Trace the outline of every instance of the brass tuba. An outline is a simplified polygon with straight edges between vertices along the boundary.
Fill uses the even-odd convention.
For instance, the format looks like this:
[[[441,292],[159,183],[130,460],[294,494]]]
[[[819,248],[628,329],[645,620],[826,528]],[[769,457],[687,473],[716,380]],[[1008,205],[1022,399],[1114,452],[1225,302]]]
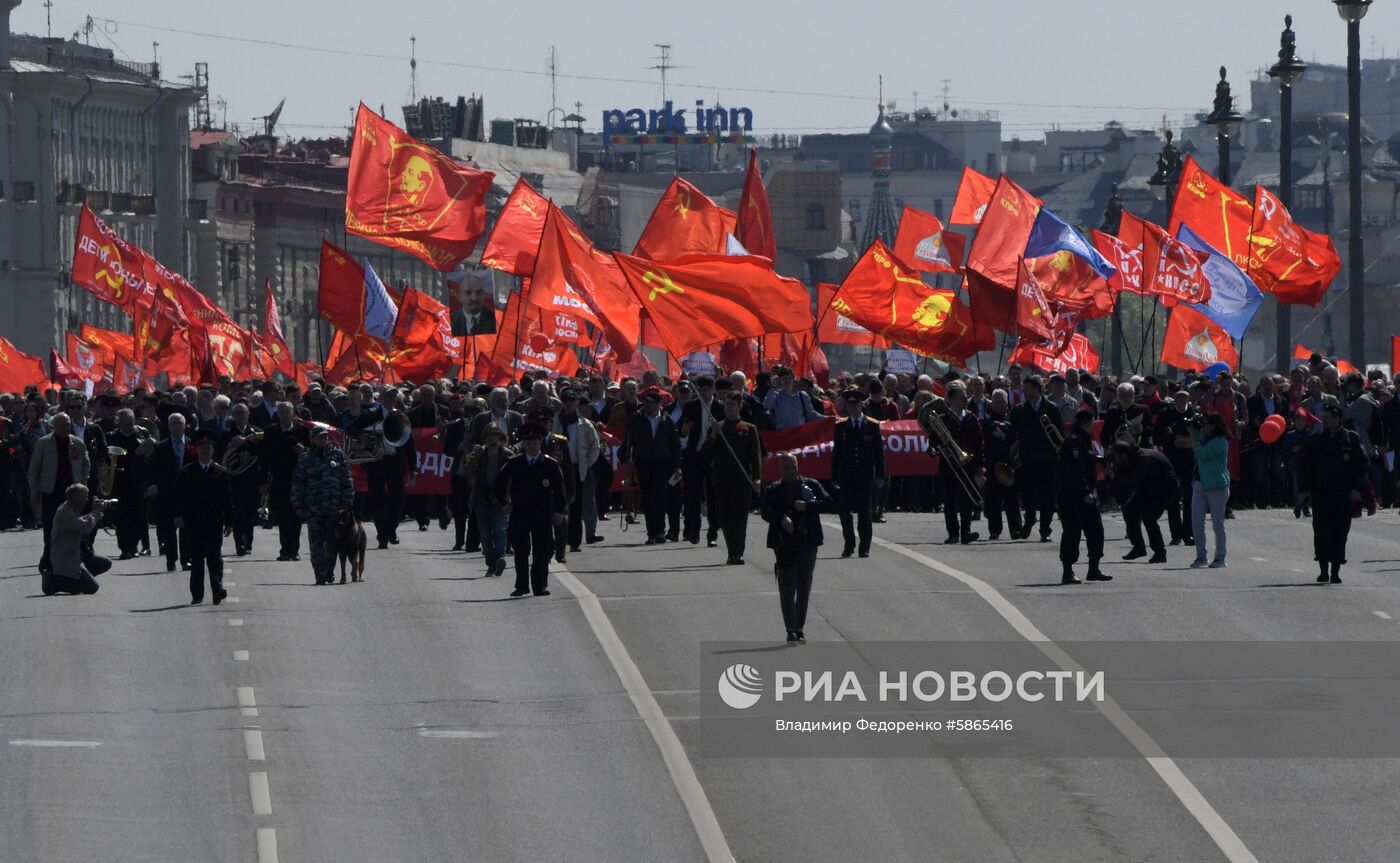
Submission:
[[[117,473],[122,470],[121,459],[127,456],[128,452],[125,448],[110,444],[107,449],[108,458],[98,466],[97,473],[100,497],[110,499],[113,494]]]
[[[226,451],[224,456],[223,463],[225,470],[229,475],[238,476],[245,474],[258,464],[258,454],[254,447],[262,442],[265,433],[259,429],[252,429],[244,438],[242,443]]]
[[[1114,443],[1128,443],[1135,447],[1141,446],[1141,439],[1146,413],[1143,413],[1127,421],[1116,430]]]

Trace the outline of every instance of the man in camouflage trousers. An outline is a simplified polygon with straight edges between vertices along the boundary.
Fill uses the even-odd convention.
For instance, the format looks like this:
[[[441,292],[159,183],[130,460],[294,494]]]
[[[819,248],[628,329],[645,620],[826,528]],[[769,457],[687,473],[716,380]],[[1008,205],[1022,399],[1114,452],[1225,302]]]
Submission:
[[[317,585],[333,583],[334,578],[335,555],[332,544],[337,516],[352,506],[354,489],[348,463],[343,452],[329,445],[328,428],[316,425],[311,434],[312,447],[298,457],[292,477],[291,494],[292,509],[307,525],[311,559]]]

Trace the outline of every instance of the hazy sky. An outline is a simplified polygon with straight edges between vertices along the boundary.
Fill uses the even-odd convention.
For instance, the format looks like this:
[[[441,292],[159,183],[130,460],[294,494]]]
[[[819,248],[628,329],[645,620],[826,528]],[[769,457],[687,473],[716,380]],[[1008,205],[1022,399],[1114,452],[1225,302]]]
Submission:
[[[211,96],[227,102],[227,121],[248,130],[286,96],[280,133],[294,136],[342,133],[358,100],[385,106],[395,123],[410,92],[409,36],[417,35],[419,93],[433,95],[484,94],[487,118],[515,115],[543,120],[552,103],[546,69],[551,44],[558,51],[558,105],[569,113],[579,101],[589,129],[597,129],[605,108],[656,107],[661,95],[654,42],[673,46],[668,92],[678,107],[692,108],[696,99],[752,108],[756,133],[865,130],[874,119],[878,74],[884,74],[886,98],[904,108],[942,104],[944,80],[954,109],[999,111],[1005,136],[1036,137],[1045,127],[1093,128],[1112,118],[1133,126],[1179,125],[1192,111],[1208,108],[1220,64],[1227,65],[1240,109],[1248,108],[1249,80],[1275,60],[1284,12],[1294,12],[1300,54],[1309,62],[1345,63],[1345,26],[1328,0],[1016,0],[976,0],[837,3],[787,0],[726,4],[597,0],[582,3],[421,0],[243,0],[233,4],[169,0],[53,0],[53,33],[69,36],[93,15],[95,44],[118,48],[117,56],[149,61],[156,40],[165,78],[191,73],[196,60],[210,63]],[[1400,0],[1377,0],[1363,23],[1363,57],[1400,51]],[[25,0],[11,20],[15,31],[44,34],[46,10],[40,0]]]

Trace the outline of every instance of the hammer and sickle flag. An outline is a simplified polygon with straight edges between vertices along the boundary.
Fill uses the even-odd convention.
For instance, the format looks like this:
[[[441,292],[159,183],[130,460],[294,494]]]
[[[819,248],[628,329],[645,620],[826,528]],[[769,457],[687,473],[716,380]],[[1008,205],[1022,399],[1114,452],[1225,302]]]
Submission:
[[[669,352],[676,357],[732,339],[757,337],[769,333],[809,332],[814,324],[809,293],[800,282],[775,274],[769,260],[758,256],[692,255],[661,263],[617,253],[613,254],[627,282]]]
[[[137,308],[149,308],[154,301],[152,283],[148,276],[149,256],[138,247],[126,241],[84,205],[80,213],[75,239],[71,276],[73,282],[98,298],[122,309],[130,315]]]
[[[721,207],[686,180],[676,176],[659,201],[637,242],[633,252],[634,256],[655,261],[667,261],[689,254],[724,254],[726,250],[726,237],[737,229],[738,217],[733,211]]]
[[[500,212],[481,256],[481,265],[519,276],[529,277],[534,274],[536,254],[543,232],[550,201],[538,193],[522,176],[517,182]]]
[[[346,230],[412,254],[440,271],[449,272],[471,254],[486,228],[485,199],[495,174],[462,165],[432,146],[418,141],[362,104],[358,110],[350,160],[346,204]]]

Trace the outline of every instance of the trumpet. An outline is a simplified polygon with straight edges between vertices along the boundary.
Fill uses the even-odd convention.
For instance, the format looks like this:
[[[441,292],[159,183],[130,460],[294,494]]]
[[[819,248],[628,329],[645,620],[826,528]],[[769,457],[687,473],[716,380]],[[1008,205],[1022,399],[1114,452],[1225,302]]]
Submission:
[[[930,405],[919,418],[930,435],[931,441],[931,449],[936,449],[941,456],[942,462],[959,482],[974,507],[982,507],[983,501],[980,490],[984,478],[971,475],[967,468],[974,457],[962,450],[951,431],[939,415],[938,411]]]
[[[1051,418],[1042,414],[1040,418],[1042,429],[1049,443],[1058,456],[1064,442],[1064,438],[1063,433],[1056,423],[1051,420]]]

